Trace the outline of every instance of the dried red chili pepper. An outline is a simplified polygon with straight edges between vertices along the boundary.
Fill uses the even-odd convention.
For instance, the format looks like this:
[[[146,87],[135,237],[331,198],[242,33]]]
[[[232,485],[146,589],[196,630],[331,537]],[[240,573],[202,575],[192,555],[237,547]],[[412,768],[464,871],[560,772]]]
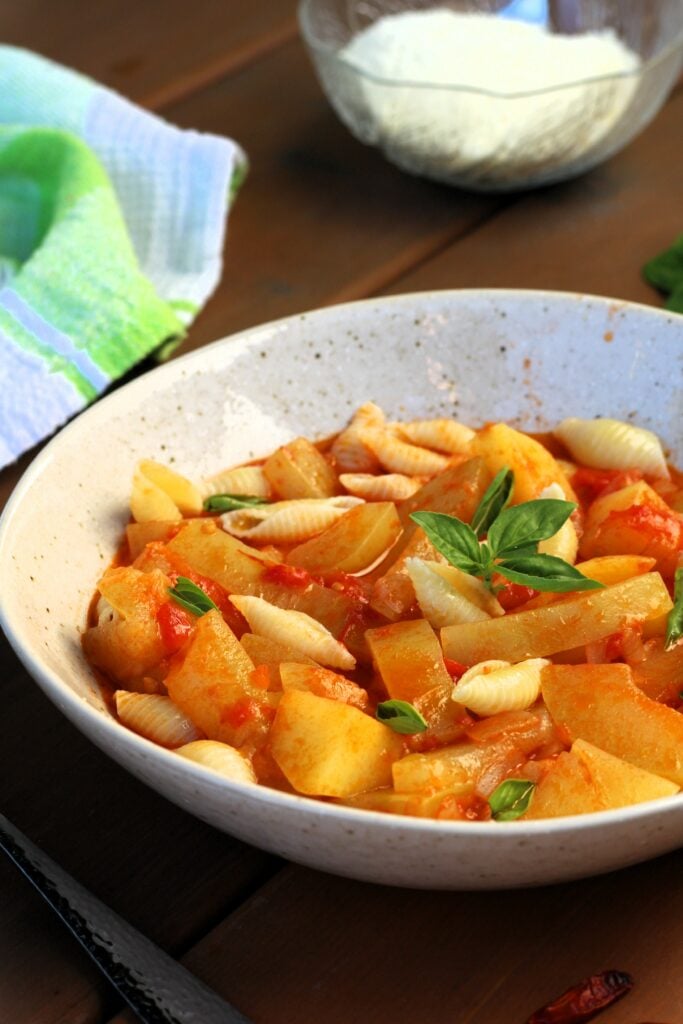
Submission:
[[[557,1000],[538,1010],[529,1018],[527,1024],[583,1024],[630,991],[634,983],[633,978],[625,972],[610,970],[589,977],[566,991]]]

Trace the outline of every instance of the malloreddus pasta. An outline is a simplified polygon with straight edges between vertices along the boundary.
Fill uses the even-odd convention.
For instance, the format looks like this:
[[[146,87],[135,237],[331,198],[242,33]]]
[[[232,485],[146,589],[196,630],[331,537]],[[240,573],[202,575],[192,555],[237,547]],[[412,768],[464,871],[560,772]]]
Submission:
[[[609,420],[565,420],[552,433],[535,438],[498,422],[475,431],[450,419],[389,423],[378,406],[368,402],[330,444],[296,438],[258,464],[225,469],[209,480],[192,482],[151,460],[141,462],[135,474],[124,556],[103,575],[83,642],[86,655],[110,683],[113,708],[123,725],[234,781],[265,785],[359,808],[439,819],[506,821],[592,812],[675,795],[683,783],[683,489],[653,433]]]

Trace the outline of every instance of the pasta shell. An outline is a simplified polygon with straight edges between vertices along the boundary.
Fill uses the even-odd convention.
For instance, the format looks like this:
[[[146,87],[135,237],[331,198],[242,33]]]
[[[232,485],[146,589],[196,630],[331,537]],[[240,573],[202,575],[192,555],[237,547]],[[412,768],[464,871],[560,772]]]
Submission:
[[[136,523],[140,523],[152,521],[179,521],[182,517],[180,510],[169,494],[138,469],[134,474],[130,504],[131,514]]]
[[[449,464],[448,458],[426,448],[417,446],[403,441],[388,430],[371,429],[364,432],[364,441],[373,452],[383,467],[389,471],[414,476],[433,476],[444,470]]]
[[[467,670],[462,676],[453,691],[453,700],[479,715],[486,717],[507,711],[518,711],[527,709],[535,703],[540,693],[542,668],[551,663],[546,659],[536,658],[512,665],[508,662],[496,660],[484,661]]]
[[[418,558],[408,558],[405,564],[406,570],[414,588],[418,603],[426,619],[436,628],[468,622],[482,621],[490,618],[489,614],[467,598],[446,579],[434,570],[438,563],[431,563]]]
[[[163,746],[174,748],[199,738],[203,735],[192,722],[169,697],[155,694],[138,693],[120,690],[114,694],[118,718],[126,726],[141,735]]]
[[[370,402],[360,407],[354,415],[349,426],[337,436],[331,447],[331,452],[339,472],[372,472],[379,468],[379,461],[364,441],[364,432],[369,429],[382,429],[385,423],[385,416],[381,408]]]
[[[248,783],[256,783],[257,779],[251,763],[235,748],[227,744],[212,740],[198,740],[186,744],[176,750],[177,754],[234,781]]]
[[[571,564],[575,563],[578,551],[578,537],[575,526],[571,520],[567,520],[562,526],[558,532],[546,540],[540,542],[538,546],[539,553],[547,554],[561,559]],[[539,499],[547,499],[568,500],[560,484],[554,482],[543,489],[538,495]]]
[[[429,420],[419,420],[406,423],[395,424],[401,434],[414,444],[450,454],[467,454],[469,447],[469,443],[476,434],[473,430],[449,418],[440,418]]]
[[[291,500],[227,512],[220,517],[223,530],[238,538],[267,543],[296,543],[317,535],[331,525],[351,508],[362,503],[362,499],[348,495],[331,498]]]
[[[204,499],[217,494],[238,494],[269,498],[272,492],[268,481],[261,466],[242,466],[226,470],[200,482],[199,489]]]
[[[250,596],[233,595],[229,598],[233,604],[246,618],[252,632],[287,645],[304,654],[321,664],[344,669],[353,669],[356,663],[354,656],[320,623],[305,613],[294,610],[285,610],[273,605],[261,598]]]
[[[138,468],[141,473],[170,497],[183,515],[195,515],[202,511],[202,497],[196,486],[189,480],[177,472],[162,464],[150,459],[140,461]]]
[[[572,418],[564,420],[553,432],[565,444],[574,459],[583,464],[592,468],[623,470],[636,469],[646,474],[658,477],[669,477],[663,449],[657,436],[649,430],[611,419],[586,420]]]
[[[445,562],[430,562],[434,572],[442,577],[471,602],[484,611],[491,617],[496,617],[504,614],[504,610],[496,598],[482,581]]]
[[[401,474],[391,474],[377,475],[362,473],[346,473],[340,475],[339,480],[343,487],[352,494],[373,501],[399,501],[412,496],[422,485],[420,480]]]
[[[113,607],[105,597],[100,596],[96,606],[96,613],[97,625],[101,625],[105,623],[109,623],[120,620],[121,616],[119,612]]]

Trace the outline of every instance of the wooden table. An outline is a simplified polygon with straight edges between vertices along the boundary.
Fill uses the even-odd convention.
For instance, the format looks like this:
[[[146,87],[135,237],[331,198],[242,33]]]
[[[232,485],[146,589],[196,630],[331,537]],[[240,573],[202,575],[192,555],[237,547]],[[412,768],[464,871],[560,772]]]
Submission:
[[[16,823],[96,894],[262,1024],[416,1024],[522,1024],[530,1012],[588,973],[615,966],[635,974],[635,992],[600,1018],[611,1024],[683,1021],[680,955],[683,938],[683,858],[677,854],[605,877],[539,890],[483,893],[436,893],[396,890],[339,879],[279,861],[202,825],[133,779],[87,742],[41,694],[2,639],[1,806]],[[82,69],[180,125],[233,135],[250,153],[252,172],[231,216],[223,282],[192,330],[184,351],[265,320],[345,299],[441,287],[504,286],[578,290],[660,305],[660,299],[641,279],[639,267],[683,230],[683,91],[677,90],[647,132],[606,165],[569,184],[514,196],[475,196],[406,176],[353,139],[330,112],[297,36],[294,0],[102,0],[0,1],[0,36]],[[0,1021],[4,1024],[90,1024],[123,1019],[118,1002],[79,949],[10,866],[0,862]],[[31,456],[0,476],[0,496],[5,500]]]

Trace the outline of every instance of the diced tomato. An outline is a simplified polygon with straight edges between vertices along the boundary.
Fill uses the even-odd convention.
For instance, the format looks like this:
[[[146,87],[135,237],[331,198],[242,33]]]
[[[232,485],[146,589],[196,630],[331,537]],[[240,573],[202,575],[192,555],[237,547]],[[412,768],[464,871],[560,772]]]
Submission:
[[[530,587],[507,581],[502,581],[502,588],[496,594],[498,601],[505,611],[509,611],[518,607],[524,604],[537,595],[537,591]]]
[[[597,498],[621,489],[643,479],[643,474],[638,470],[606,470],[581,467],[574,474],[571,479],[571,483],[583,504],[589,504]]]
[[[278,563],[267,567],[264,572],[262,578],[264,582],[287,586],[299,589],[304,589],[311,585],[314,581],[310,573],[305,568]]]
[[[262,706],[253,699],[245,697],[238,700],[231,706],[223,711],[221,718],[228,724],[236,729],[248,722],[258,720],[261,716]]]
[[[453,680],[457,680],[467,671],[469,666],[463,664],[455,660],[448,658],[444,658],[444,662],[446,669]]]
[[[161,604],[156,615],[156,619],[159,626],[163,645],[167,654],[172,654],[181,648],[191,634],[193,627],[193,619],[191,615],[172,600]]]
[[[268,665],[263,664],[255,667],[250,676],[251,681],[255,687],[265,690],[268,690],[270,686],[270,670]]]
[[[369,600],[368,587],[363,581],[342,571],[337,571],[324,574],[321,580],[322,583],[329,588],[344,594],[353,600],[363,604],[367,604]]]
[[[616,532],[623,552],[646,555],[657,559],[659,571],[666,575],[673,575],[677,564],[678,553],[683,549],[683,517],[673,511],[663,510],[648,504],[641,504],[611,511],[603,525],[603,533],[610,531]]]

